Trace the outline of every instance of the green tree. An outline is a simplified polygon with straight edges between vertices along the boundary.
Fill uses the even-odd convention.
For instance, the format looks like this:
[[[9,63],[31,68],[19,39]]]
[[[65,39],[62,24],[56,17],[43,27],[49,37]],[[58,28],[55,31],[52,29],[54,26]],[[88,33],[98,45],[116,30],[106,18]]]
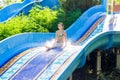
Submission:
[[[65,9],[65,11],[70,11],[76,9],[82,9],[80,10],[84,11],[89,8],[95,5],[97,5],[101,3],[101,0],[59,0],[60,4],[63,9]]]
[[[39,24],[35,26],[37,26],[41,25],[43,27],[48,29],[49,30],[53,27],[55,26],[52,25],[53,21],[55,21],[57,18],[58,11],[56,10],[48,9],[50,8],[46,7],[43,9],[42,7],[38,6],[35,7],[31,10],[29,15],[28,15],[32,21],[36,23],[37,24]]]

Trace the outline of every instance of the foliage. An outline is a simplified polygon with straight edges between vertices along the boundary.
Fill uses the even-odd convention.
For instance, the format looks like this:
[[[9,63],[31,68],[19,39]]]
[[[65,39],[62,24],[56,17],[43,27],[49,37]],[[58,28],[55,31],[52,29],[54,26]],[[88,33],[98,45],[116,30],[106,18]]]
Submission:
[[[57,25],[59,22],[63,22],[65,24],[65,28],[69,27],[81,14],[81,13],[80,9],[77,9],[73,11],[66,12],[61,8],[55,8],[54,10],[50,9],[47,7],[41,7],[37,5],[36,5],[29,11],[31,12],[27,15],[21,14],[20,15],[15,17],[4,23],[0,23],[0,40],[1,40],[10,36],[13,35],[20,33],[29,32],[55,32],[57,29]]]
[[[82,13],[82,11],[86,10],[87,8],[100,3],[100,0],[97,0],[99,2],[96,2],[96,0],[83,0],[77,1],[79,0],[59,0],[61,5],[61,8],[55,8],[54,10],[47,8],[49,7],[44,7],[44,8],[37,5],[32,8],[29,14],[30,15],[19,14],[21,15],[14,17],[16,18],[13,18],[5,23],[0,23],[0,40],[1,40],[10,36],[13,35],[20,33],[29,32],[55,32],[57,29],[57,25],[59,22],[63,22],[65,26],[65,29],[69,27]],[[7,3],[11,2],[11,0],[7,0]],[[19,0],[21,1],[23,0]]]
[[[13,35],[20,33],[29,32],[48,32],[48,30],[35,22],[28,16],[26,16],[22,14],[10,20],[5,23],[1,23],[0,26],[1,30],[0,28],[0,40],[1,40],[10,36]]]
[[[119,69],[115,69],[110,72],[104,72],[100,74],[100,76],[101,80],[120,80],[120,75],[119,77],[120,73],[120,70]]]
[[[50,32],[55,32],[57,29],[57,25],[59,22],[63,22],[64,24],[64,28],[66,29],[79,17],[82,13],[80,9],[72,10],[68,12],[65,12],[64,9],[59,9],[58,12],[57,18],[54,22],[53,20],[52,26],[53,24],[53,27],[51,27]]]
[[[59,22],[63,22],[65,26],[65,29],[69,27],[78,17],[82,14],[80,9],[70,10],[72,11],[66,12],[65,11],[63,8],[55,8],[54,10],[50,9],[47,7],[44,8],[39,6],[35,6],[30,12],[32,13],[29,14],[29,18],[30,16],[32,20],[38,24],[42,25],[43,27],[48,29],[50,33],[51,32],[55,32],[57,29],[57,25]]]
[[[80,10],[84,11],[89,8],[95,5],[97,5],[101,3],[101,0],[59,0],[60,4],[63,9],[65,9],[65,11],[70,11],[76,9],[82,9]]]
[[[52,25],[53,21],[54,21],[58,18],[57,17],[59,11],[58,10],[54,10],[50,9],[47,7],[43,8],[39,6],[35,6],[35,8],[34,6],[32,10],[31,10],[29,15],[28,15],[31,19],[31,20],[37,24],[42,26],[43,27],[48,29],[49,31],[52,27],[56,27]],[[36,24],[36,26],[37,26],[37,25]]]
[[[0,6],[0,9],[4,8],[2,7],[4,6]]]
[[[67,11],[65,17],[63,21],[65,25],[66,26],[68,26],[64,28],[66,28],[72,24],[82,13],[80,9],[75,9],[77,10],[72,10],[68,12]]]

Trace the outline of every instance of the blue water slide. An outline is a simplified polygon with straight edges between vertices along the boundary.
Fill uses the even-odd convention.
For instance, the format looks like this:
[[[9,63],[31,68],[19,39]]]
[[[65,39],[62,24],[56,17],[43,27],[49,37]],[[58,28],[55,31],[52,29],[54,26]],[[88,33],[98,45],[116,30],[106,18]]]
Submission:
[[[59,6],[59,0],[44,0],[39,4],[44,7],[44,6],[48,6],[49,8],[53,8]]]
[[[19,3],[12,4],[7,6],[0,10],[0,22],[5,22],[7,20],[12,19],[10,18],[14,17],[20,13],[23,13],[28,14],[30,9],[32,8],[32,6],[36,3],[44,7],[45,6],[52,8],[55,6],[57,6],[59,4],[57,0],[24,0],[23,2]]]
[[[120,46],[120,31],[112,31],[114,30],[108,31],[110,30],[106,31],[103,30],[104,24],[104,20],[99,24],[95,26],[97,26],[95,30],[88,36],[82,45],[80,44],[79,44],[76,46],[67,48],[61,52],[49,51],[51,52],[40,52],[40,50],[41,48],[30,50],[32,51],[26,52],[27,54],[21,58],[19,59],[10,67],[4,72],[2,74],[0,77],[0,79],[11,79],[16,80],[14,79],[20,80],[24,78],[24,79],[45,80],[66,80],[72,73],[77,67],[82,67],[85,63],[86,57],[94,50],[98,48],[103,49]],[[22,33],[24,34],[19,34],[6,39],[0,42],[0,65],[1,67],[7,62],[15,56],[20,54],[22,52],[29,49],[40,46],[43,46],[44,44],[47,40],[51,40],[55,37],[55,33]],[[91,10],[86,11],[79,19],[75,21],[71,27],[66,30],[66,31],[68,35],[68,39],[72,40],[73,42],[78,40],[82,37],[83,37],[86,32],[91,28],[93,24],[102,17],[105,16],[105,10],[101,10],[101,8],[104,8],[104,6],[94,6],[96,7],[92,7]],[[83,23],[81,23],[82,19],[81,17],[83,17]],[[25,59],[29,57],[31,58],[26,61],[27,60]],[[24,65],[25,60],[26,62]],[[99,10],[97,11],[96,11],[97,9]],[[101,11],[99,11],[100,8]],[[15,43],[10,43],[13,42]],[[17,72],[14,71],[16,70]],[[72,31],[73,29],[73,33]]]
[[[29,74],[29,72],[34,70],[34,72],[36,72],[38,71],[33,68],[34,66],[36,68],[37,65],[37,68],[41,66],[42,65],[43,67],[44,63],[43,65],[42,63],[47,61],[47,60],[51,58],[52,55],[62,55],[62,54],[66,53],[65,56],[60,56],[57,58],[56,58],[58,62],[54,61],[53,62],[54,64],[51,63],[51,62],[47,63],[51,65],[48,66],[48,68],[46,68],[46,72],[47,72],[49,73],[43,73],[44,78],[40,76],[37,77],[37,80],[41,79],[48,80],[50,79],[59,80],[67,79],[74,70],[80,65],[80,66],[84,64],[85,62],[86,56],[90,54],[90,52],[98,48],[104,49],[102,48],[107,46],[112,47],[114,46],[115,47],[120,45],[120,31],[112,31],[102,32],[104,22],[100,23],[102,24],[97,25],[97,27],[93,33],[89,36],[86,42],[83,45],[82,44],[80,49],[76,50],[77,49],[77,46],[76,49],[73,49],[73,48],[66,51],[63,51],[63,53],[58,53],[57,51],[57,54],[52,52],[54,54],[50,55],[50,54],[51,52],[46,53],[45,51],[45,53],[41,53],[41,54],[39,52],[33,53],[30,54],[39,54],[41,55],[39,55],[34,59],[24,68],[16,75],[13,75],[15,76],[11,79],[23,79],[19,76],[23,76],[25,79],[25,76],[27,76],[28,79],[34,76],[36,74],[30,73],[32,74]],[[66,60],[65,62],[61,63],[61,67],[60,67],[59,66],[57,71],[56,68],[58,67],[51,69],[49,66],[55,66],[63,60],[63,59],[67,59]],[[63,69],[61,69],[61,68],[65,63],[65,65]],[[45,74],[46,75],[50,75],[50,76],[46,78]],[[32,68],[29,68],[29,64],[32,67]],[[60,61],[59,58],[60,57],[62,57],[62,58]],[[66,54],[67,56],[70,55],[68,56],[70,57],[66,58]],[[72,54],[72,56],[70,56],[71,52]],[[28,73],[29,75],[27,75],[25,73]],[[77,51],[75,53],[74,50],[75,50]],[[25,74],[24,77],[22,74]],[[18,64],[20,65],[20,61]],[[43,58],[48,57],[45,59]],[[49,57],[46,56],[48,56],[49,54]],[[4,78],[3,75],[2,77]],[[37,64],[36,62],[37,60]],[[39,63],[40,61],[41,63]],[[48,72],[50,71],[50,73]],[[112,45],[109,45],[110,44]],[[69,51],[69,54],[68,53]],[[24,62],[24,59],[23,60]],[[42,59],[42,62],[41,61]],[[10,75],[10,72],[9,73]],[[57,73],[58,72],[60,73]]]
[[[35,47],[35,44],[37,43],[39,44],[46,41],[47,40],[51,39],[50,38],[52,39],[54,35],[54,33],[43,34],[39,33],[35,34],[37,33],[28,33],[24,34],[20,34],[6,39],[0,42],[0,47],[1,45],[0,50],[1,51],[0,54],[1,54],[0,58],[5,56],[9,53],[10,55],[8,57],[0,59],[0,67],[1,67],[8,61],[16,55],[20,53],[18,52],[22,52],[21,51],[31,47]],[[66,30],[68,38],[69,39],[73,41],[73,42],[77,40],[82,37],[83,33],[84,35],[85,33],[91,26],[95,21],[103,15],[105,14],[102,12],[105,12],[104,7],[103,5],[99,5],[94,7],[93,7],[89,9],[79,18]],[[29,36],[29,40],[28,42],[28,38]],[[12,43],[10,42],[14,42],[14,44]],[[38,41],[40,42],[36,42],[37,41]]]
[[[59,53],[54,51],[48,52],[40,52],[34,49],[29,52],[27,52],[27,54],[21,58],[4,72],[2,74],[0,78],[1,79],[16,79],[18,80],[24,78],[29,79],[42,80],[40,79],[47,80],[66,80],[77,67],[81,67],[85,64],[86,58],[92,51],[98,48],[103,49],[109,48],[112,47],[120,46],[120,31],[108,31],[104,32],[103,30],[104,22],[103,20],[99,25],[95,25],[97,26],[95,30],[88,36],[82,45],[80,44],[76,45],[78,46],[71,47],[67,49],[63,50],[63,52],[59,52]],[[14,59],[12,58],[17,55],[22,54],[23,51],[40,46],[43,46],[44,44],[47,40],[51,40],[55,37],[55,33],[22,33],[24,34],[20,34],[13,36],[1,41],[0,44],[0,67],[2,70],[3,65],[7,63],[10,59]],[[74,42],[78,40],[83,37],[86,32],[91,28],[93,24],[102,17],[106,15],[104,12],[106,11],[105,7],[105,3],[101,3],[103,4],[93,7],[88,10],[79,18],[66,30],[69,41],[70,40]],[[27,64],[24,64],[23,63],[28,57],[32,57],[25,63]],[[15,71],[15,69],[18,69],[17,73],[13,71]],[[39,72],[37,69],[41,70],[39,74]],[[15,66],[13,65],[19,65],[19,66]],[[7,77],[6,75],[9,73],[9,74]],[[21,61],[23,62],[19,62],[19,60]],[[106,1],[104,0],[103,0],[103,2]],[[22,64],[25,66],[20,65]],[[40,48],[37,49],[40,50]],[[26,58],[24,59],[23,57],[24,57]],[[46,64],[47,66],[44,65]]]

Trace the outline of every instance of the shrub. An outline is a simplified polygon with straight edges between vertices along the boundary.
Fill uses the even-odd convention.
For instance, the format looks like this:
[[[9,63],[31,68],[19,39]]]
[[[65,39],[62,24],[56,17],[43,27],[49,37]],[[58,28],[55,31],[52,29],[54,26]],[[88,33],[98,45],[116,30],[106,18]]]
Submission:
[[[35,6],[35,8],[34,6],[32,10],[31,10],[29,15],[28,16],[30,17],[31,21],[35,23],[37,27],[38,26],[40,25],[45,28],[46,28],[50,31],[51,28],[54,27],[56,27],[51,24],[57,19],[58,11],[59,10],[54,10],[50,9],[47,7],[43,8],[39,6]]]
[[[29,17],[24,15],[19,15],[21,16],[18,16],[14,18],[13,18],[5,23],[1,23],[0,26],[1,30],[0,28],[0,40],[1,40],[8,37],[19,33],[30,32],[48,32],[48,30],[40,25],[38,25],[34,22],[32,20],[31,21]]]

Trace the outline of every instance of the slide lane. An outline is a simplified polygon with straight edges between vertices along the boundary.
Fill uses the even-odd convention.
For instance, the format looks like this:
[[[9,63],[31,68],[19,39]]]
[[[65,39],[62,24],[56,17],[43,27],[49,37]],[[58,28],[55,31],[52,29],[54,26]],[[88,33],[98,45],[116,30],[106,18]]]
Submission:
[[[89,36],[88,34],[86,38],[86,33],[82,38],[83,38],[85,39],[83,41],[78,44],[80,45],[84,45],[84,43],[97,34],[103,31],[104,24],[105,22],[106,16],[104,16],[102,17],[93,24],[93,27],[95,27],[95,29],[90,31],[88,31]],[[89,34],[90,33],[92,34]],[[84,38],[84,37],[85,37],[85,38]]]
[[[70,47],[72,48],[68,47],[69,49],[67,49],[71,52],[67,52],[62,55],[55,60],[42,74],[38,76],[37,80],[57,80],[59,79],[56,79],[54,78],[56,74],[59,75],[63,70],[62,71],[63,67],[65,70],[67,65],[65,64],[72,65],[70,63],[71,59],[72,61],[74,56],[74,59],[77,55],[78,56],[80,61],[80,56],[81,56],[83,55],[79,53],[82,49],[82,47],[78,46],[73,46],[75,47]],[[68,78],[68,74],[72,72],[73,71],[72,68],[69,72],[65,72],[67,73],[62,75],[66,76],[62,79],[60,79],[60,80],[64,80]],[[74,53],[70,53],[73,52],[73,48],[76,50]],[[77,65],[79,64],[74,64],[74,66],[73,65],[71,66],[76,67],[76,65]],[[69,50],[70,48],[72,50]]]
[[[28,53],[34,49],[30,49],[28,50],[23,52],[13,58],[8,62],[1,68],[0,69],[0,74],[3,74],[9,67],[10,69],[10,65],[11,66],[18,60],[24,56]]]
[[[10,80],[17,80],[28,79],[26,80],[33,79],[38,73],[42,73],[42,69],[44,68],[45,70],[45,66],[46,67],[53,62],[53,60],[57,58],[60,54],[55,52],[45,52],[41,53],[39,55],[39,53],[32,59],[28,61],[30,62],[28,62],[19,69],[21,70],[16,71],[18,72],[13,75],[15,76],[12,76]]]
[[[36,50],[32,49],[25,51],[17,56],[16,55],[15,59],[13,59],[15,58],[11,59],[11,61],[6,64],[8,65],[5,65],[5,68],[3,65],[3,69],[1,68],[2,73],[1,71],[1,73],[2,77],[1,75],[0,79],[4,79],[8,80],[13,74],[17,72],[17,70],[18,70],[31,59],[37,55],[37,54],[41,52],[41,49],[36,48],[34,49]],[[6,67],[6,66],[7,66],[8,67]]]
[[[54,60],[56,60],[59,56],[64,55],[69,53],[69,55],[77,52],[75,51],[77,50],[73,50],[69,51],[66,49],[62,51],[61,52],[56,50],[52,50],[48,52],[42,50],[41,52],[41,47],[37,48],[32,49],[32,52],[31,49],[29,53],[27,50],[27,54],[23,56],[14,62],[7,70],[2,73],[0,79],[4,79],[8,80],[7,79],[11,80],[15,80],[18,79],[16,80],[27,79],[33,79],[35,77],[36,79],[38,75],[42,75],[41,74]]]
[[[78,39],[76,43],[79,44],[80,43],[84,43],[85,41],[89,36],[94,35],[90,33],[96,33],[92,31],[96,31],[96,30],[99,26],[97,25],[101,25],[102,22],[103,24],[104,19],[105,21],[106,15],[104,15],[102,16],[97,20],[96,20],[94,24],[92,24],[92,25],[88,31],[79,39]],[[101,27],[100,26],[100,28],[101,28]]]

